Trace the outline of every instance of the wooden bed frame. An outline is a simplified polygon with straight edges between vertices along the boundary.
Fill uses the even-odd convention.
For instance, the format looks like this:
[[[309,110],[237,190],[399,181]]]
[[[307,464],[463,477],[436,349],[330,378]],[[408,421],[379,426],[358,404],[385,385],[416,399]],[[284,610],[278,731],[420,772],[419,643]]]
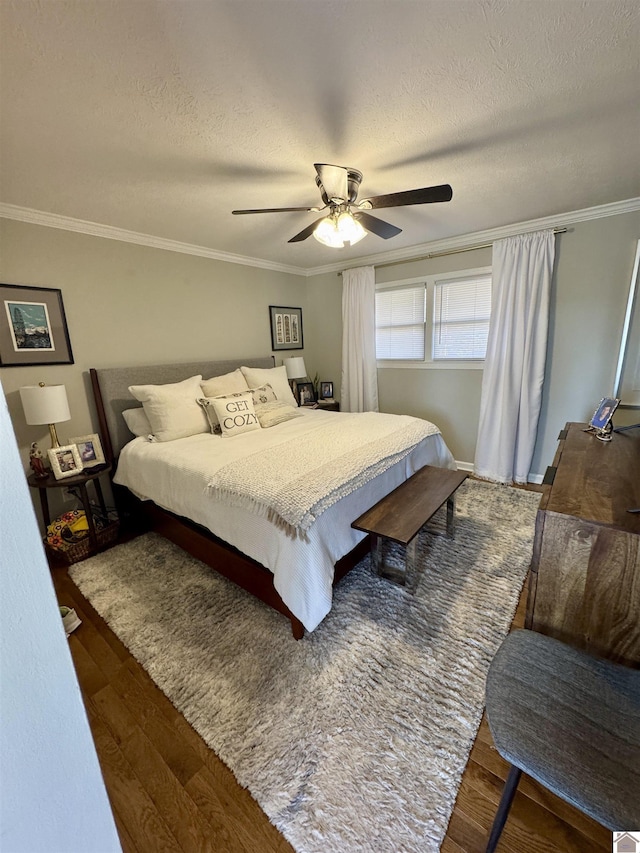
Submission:
[[[141,501],[124,488],[113,484],[114,497],[120,512],[126,508],[126,512],[206,564],[274,609],[288,617],[291,623],[293,636],[298,640],[304,636],[304,626],[290,611],[274,587],[272,572],[211,533],[204,527],[161,508],[149,501]],[[242,365],[249,367],[268,368],[275,366],[273,357],[259,358],[124,368],[89,369],[91,381],[105,457],[112,465],[112,476],[121,449],[132,437],[122,417],[122,411],[139,405],[127,391],[130,384],[162,384],[181,381],[199,373],[206,379],[233,371]],[[335,564],[334,586],[369,552],[369,541],[368,536]]]

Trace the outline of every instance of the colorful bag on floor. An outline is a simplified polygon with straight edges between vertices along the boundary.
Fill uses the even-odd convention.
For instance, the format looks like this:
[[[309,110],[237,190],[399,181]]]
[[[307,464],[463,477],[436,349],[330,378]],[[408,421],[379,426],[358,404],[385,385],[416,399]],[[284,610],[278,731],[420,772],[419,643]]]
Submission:
[[[47,530],[46,541],[49,546],[55,550],[65,550],[74,544],[80,541],[88,535],[88,523],[84,510],[71,510],[58,517],[48,525]],[[100,526],[96,519],[96,527]]]

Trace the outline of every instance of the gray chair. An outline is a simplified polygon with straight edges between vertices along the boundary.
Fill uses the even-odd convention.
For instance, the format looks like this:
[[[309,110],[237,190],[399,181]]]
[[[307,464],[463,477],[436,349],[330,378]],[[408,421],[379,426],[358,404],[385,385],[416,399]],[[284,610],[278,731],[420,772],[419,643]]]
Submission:
[[[611,830],[632,830],[640,828],[640,671],[591,656],[545,635],[526,630],[517,630],[506,637],[491,664],[487,678],[486,707],[489,726],[498,752],[511,766],[485,852],[493,853],[504,828],[522,771]]]

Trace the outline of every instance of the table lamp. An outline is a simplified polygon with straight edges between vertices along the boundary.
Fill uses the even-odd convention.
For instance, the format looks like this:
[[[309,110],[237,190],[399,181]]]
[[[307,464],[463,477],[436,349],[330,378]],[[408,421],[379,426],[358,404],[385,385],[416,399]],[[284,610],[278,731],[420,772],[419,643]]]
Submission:
[[[33,425],[48,424],[50,432],[52,447],[60,447],[56,430],[56,423],[70,420],[71,417],[66,392],[65,385],[55,385],[47,386],[42,382],[35,386],[24,386],[19,389],[22,404],[27,424]]]
[[[287,376],[291,385],[293,386],[294,380],[301,379],[306,379],[307,376],[306,369],[303,357],[292,357],[290,358],[283,359],[283,363],[286,368]]]

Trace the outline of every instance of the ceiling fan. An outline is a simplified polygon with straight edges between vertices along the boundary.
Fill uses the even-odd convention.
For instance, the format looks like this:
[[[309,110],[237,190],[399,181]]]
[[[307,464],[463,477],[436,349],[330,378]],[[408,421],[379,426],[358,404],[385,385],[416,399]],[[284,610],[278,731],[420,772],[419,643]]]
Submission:
[[[312,235],[320,242],[331,247],[342,248],[345,244],[353,245],[370,232],[384,239],[388,239],[401,233],[401,229],[368,213],[372,209],[397,207],[410,205],[450,201],[453,194],[451,186],[447,184],[370,197],[359,202],[356,201],[363,174],[356,169],[326,164],[314,164],[316,171],[316,182],[321,194],[324,207],[292,207],[231,211],[235,215],[282,212],[319,212],[329,209],[328,214],[312,223],[289,240],[290,243],[300,242]]]

